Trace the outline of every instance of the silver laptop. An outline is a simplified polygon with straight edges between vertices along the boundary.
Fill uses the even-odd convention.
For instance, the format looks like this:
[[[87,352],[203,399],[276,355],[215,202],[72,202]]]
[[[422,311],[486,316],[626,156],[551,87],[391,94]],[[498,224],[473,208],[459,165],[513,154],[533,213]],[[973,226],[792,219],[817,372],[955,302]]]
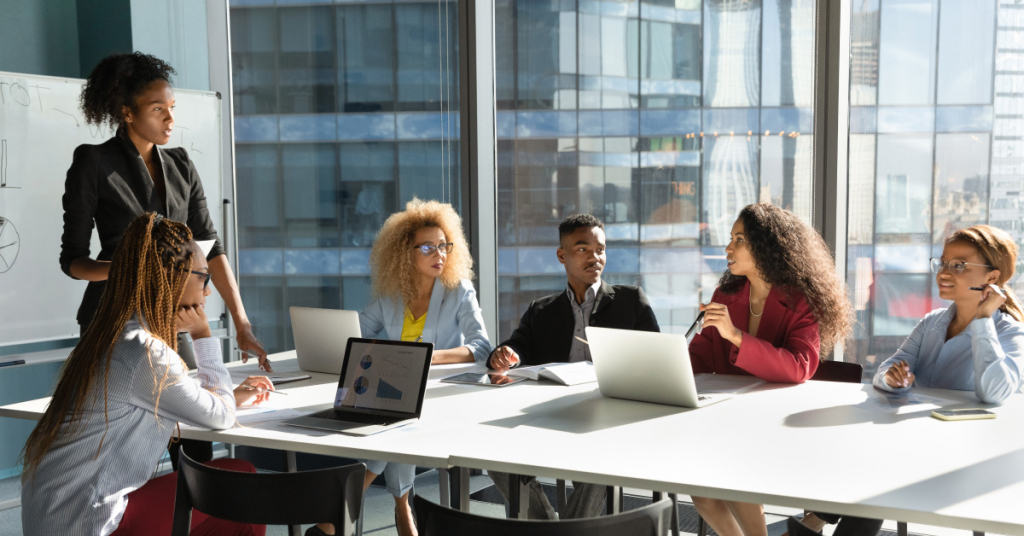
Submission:
[[[433,349],[433,343],[427,343],[351,338],[347,342],[333,408],[284,421],[287,425],[325,430],[360,436],[371,435],[412,423],[420,417]]]
[[[731,398],[732,394],[701,394],[697,392],[685,335],[593,327],[585,327],[600,392],[604,396],[652,403],[695,408],[702,407]]]
[[[354,311],[297,307],[289,307],[298,364],[299,368],[304,371],[336,374],[342,363],[343,351],[350,337],[361,337],[361,332],[358,313]]]

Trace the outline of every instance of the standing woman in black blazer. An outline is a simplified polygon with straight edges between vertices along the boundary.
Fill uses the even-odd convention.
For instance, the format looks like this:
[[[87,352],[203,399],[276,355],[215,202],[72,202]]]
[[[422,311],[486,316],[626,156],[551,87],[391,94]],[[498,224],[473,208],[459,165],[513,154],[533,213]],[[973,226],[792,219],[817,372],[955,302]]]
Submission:
[[[174,93],[169,81],[174,69],[154,56],[137,53],[113,55],[102,60],[91,73],[81,94],[81,107],[88,123],[99,126],[107,124],[117,129],[115,136],[100,145],[81,145],[75,150],[72,164],[67,174],[63,198],[64,222],[60,259],[61,268],[69,277],[89,281],[77,315],[82,332],[86,331],[97,309],[106,284],[114,251],[131,222],[144,213],[151,212],[187,224],[195,240],[215,240],[207,258],[212,282],[226,303],[236,327],[238,348],[255,352],[264,371],[271,371],[265,350],[253,333],[241,300],[234,276],[209,215],[205,195],[196,169],[183,147],[165,150],[158,147],[170,141],[174,125]],[[203,461],[212,458],[212,443],[183,440],[193,458]],[[192,369],[197,365],[190,341],[179,333],[179,353]],[[90,243],[94,225],[100,237],[101,250],[95,259],[91,257]],[[176,443],[170,448],[172,461],[176,467],[178,448]]]
[[[270,372],[263,346],[254,335],[242,303],[234,276],[209,215],[206,198],[196,169],[184,148],[164,149],[157,147],[170,141],[174,125],[174,93],[169,80],[175,71],[170,65],[152,56],[137,52],[109,56],[101,61],[90,74],[81,96],[81,107],[88,123],[99,126],[107,124],[117,128],[116,135],[101,145],[81,145],[75,150],[73,162],[67,174],[63,199],[64,223],[60,261],[62,270],[72,278],[90,281],[79,309],[77,319],[84,333],[92,319],[105,286],[113,253],[128,225],[144,212],[153,212],[187,224],[196,240],[216,240],[207,257],[213,284],[225,301],[236,327],[238,348],[258,354],[261,367]],[[99,234],[102,249],[96,259],[91,258],[90,242],[94,224]],[[179,345],[190,351],[190,344]]]

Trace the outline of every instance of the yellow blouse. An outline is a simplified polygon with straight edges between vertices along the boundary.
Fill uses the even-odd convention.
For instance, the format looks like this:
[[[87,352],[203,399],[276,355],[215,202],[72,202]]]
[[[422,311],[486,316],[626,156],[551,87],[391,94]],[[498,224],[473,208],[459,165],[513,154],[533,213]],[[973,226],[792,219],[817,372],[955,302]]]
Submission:
[[[427,314],[425,313],[417,319],[413,317],[411,310],[409,308],[405,308],[403,327],[401,337],[402,341],[414,342],[418,338],[422,336],[425,324]]]

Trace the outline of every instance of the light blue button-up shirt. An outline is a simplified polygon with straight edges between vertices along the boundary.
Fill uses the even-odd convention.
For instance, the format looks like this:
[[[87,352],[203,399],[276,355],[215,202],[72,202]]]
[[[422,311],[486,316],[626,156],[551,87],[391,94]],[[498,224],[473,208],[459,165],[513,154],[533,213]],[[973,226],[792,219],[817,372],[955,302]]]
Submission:
[[[964,331],[946,341],[946,334],[949,324],[956,316],[956,307],[954,303],[949,308],[932,311],[919,322],[910,335],[893,356],[883,362],[874,376],[873,385],[886,391],[900,393],[907,391],[911,387],[891,388],[885,383],[884,377],[889,368],[900,361],[906,361],[911,372],[915,374],[917,386],[961,390],[974,390],[981,402],[997,404],[1021,389],[1021,376],[1024,369],[1024,324],[998,309],[990,318],[973,320]]]

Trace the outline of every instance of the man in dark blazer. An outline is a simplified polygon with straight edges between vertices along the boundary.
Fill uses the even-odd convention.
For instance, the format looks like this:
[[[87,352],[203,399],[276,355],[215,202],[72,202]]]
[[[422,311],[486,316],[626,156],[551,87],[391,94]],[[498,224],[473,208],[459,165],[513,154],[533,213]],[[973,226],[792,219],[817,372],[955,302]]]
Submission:
[[[591,361],[584,327],[590,326],[649,331],[659,331],[657,320],[642,288],[629,285],[609,285],[600,279],[606,262],[606,245],[603,222],[588,213],[568,216],[559,226],[560,246],[557,250],[558,259],[564,265],[568,281],[566,290],[532,302],[512,335],[490,354],[488,362],[490,368],[500,371],[519,366],[533,366],[556,362]],[[606,487],[574,481],[574,492],[568,499],[565,512],[560,512],[561,519],[599,516],[605,504]],[[530,519],[555,519],[554,512],[539,483],[531,478],[529,513]],[[509,478],[506,473],[488,472],[499,490],[508,500]]]

